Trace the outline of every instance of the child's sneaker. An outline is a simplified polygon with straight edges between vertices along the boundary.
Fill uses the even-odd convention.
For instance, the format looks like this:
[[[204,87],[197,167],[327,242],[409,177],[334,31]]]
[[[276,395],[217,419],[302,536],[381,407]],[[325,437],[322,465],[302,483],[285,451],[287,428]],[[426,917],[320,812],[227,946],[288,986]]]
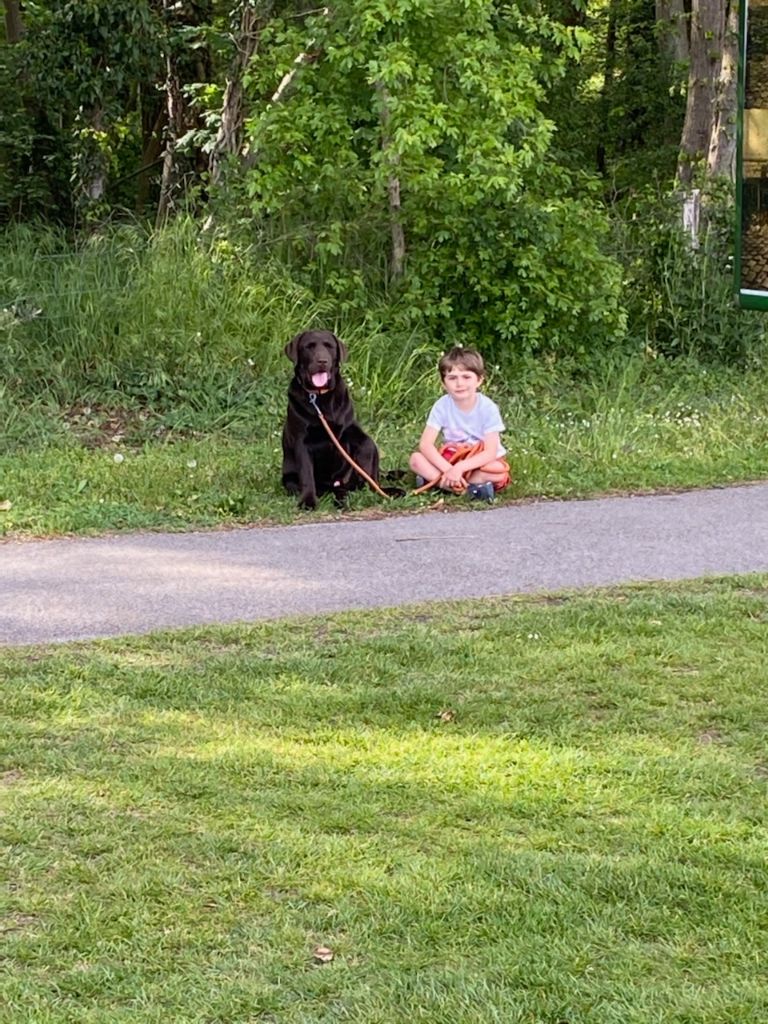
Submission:
[[[467,491],[469,498],[475,500],[482,500],[489,503],[494,501],[495,495],[495,488],[491,481],[486,482],[470,484]]]

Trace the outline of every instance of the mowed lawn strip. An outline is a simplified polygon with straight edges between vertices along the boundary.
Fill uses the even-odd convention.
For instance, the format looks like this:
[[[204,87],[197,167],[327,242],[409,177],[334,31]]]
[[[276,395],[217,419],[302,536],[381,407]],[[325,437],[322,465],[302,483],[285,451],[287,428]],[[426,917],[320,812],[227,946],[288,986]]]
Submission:
[[[0,770],[5,890],[0,916],[0,1020],[21,1024],[276,1022],[286,1024],[429,1022],[435,1024],[751,1024],[768,1019],[765,957],[768,952],[768,713],[766,699],[768,576],[688,584],[428,606],[57,647],[10,649],[0,652],[4,716]]]

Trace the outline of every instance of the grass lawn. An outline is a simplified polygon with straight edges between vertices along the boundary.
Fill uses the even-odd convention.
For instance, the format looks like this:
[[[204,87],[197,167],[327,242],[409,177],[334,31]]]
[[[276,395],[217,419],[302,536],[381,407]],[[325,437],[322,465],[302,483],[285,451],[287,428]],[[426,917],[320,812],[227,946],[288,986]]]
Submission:
[[[3,695],[0,778],[4,836],[0,1020],[14,1024],[257,1024],[399,1024],[757,1024],[768,1019],[767,711],[768,576],[672,586],[634,587],[584,595],[471,602],[57,647],[0,652]]]
[[[301,513],[281,489],[280,433],[289,371],[266,380],[258,403],[239,409],[237,420],[221,431],[206,419],[199,423],[200,430],[176,429],[174,415],[150,416],[146,411],[105,406],[67,411],[55,406],[25,409],[15,424],[26,439],[0,453],[0,536],[39,536],[132,529],[183,529],[262,522],[281,523],[341,515],[327,499],[316,513]],[[722,370],[710,380],[703,372],[651,368],[635,361],[601,381],[580,383],[519,381],[488,388],[501,405],[507,428],[505,436],[514,478],[502,501],[709,486],[764,479],[768,473],[768,386],[764,372],[745,374]],[[394,400],[369,407],[359,400],[361,420],[380,445],[383,469],[404,468],[422,430],[424,414],[439,391],[431,367],[419,410]],[[386,504],[366,490],[351,496],[348,511],[360,515],[412,512],[430,507],[435,497],[428,494]]]

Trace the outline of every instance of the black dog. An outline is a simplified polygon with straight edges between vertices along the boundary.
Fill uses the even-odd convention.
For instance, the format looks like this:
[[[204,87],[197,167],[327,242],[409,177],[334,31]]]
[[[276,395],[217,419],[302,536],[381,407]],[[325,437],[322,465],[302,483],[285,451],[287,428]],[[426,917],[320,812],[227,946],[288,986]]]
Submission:
[[[365,486],[365,481],[345,460],[328,435],[310,399],[311,394],[342,446],[360,467],[377,483],[379,479],[379,454],[375,443],[356,422],[352,400],[338,368],[347,355],[346,347],[330,331],[311,331],[301,332],[289,342],[284,351],[296,368],[288,392],[288,409],[282,437],[283,455],[282,482],[287,492],[298,497],[300,508],[313,509],[322,494],[332,493],[337,502],[342,502],[348,492]]]

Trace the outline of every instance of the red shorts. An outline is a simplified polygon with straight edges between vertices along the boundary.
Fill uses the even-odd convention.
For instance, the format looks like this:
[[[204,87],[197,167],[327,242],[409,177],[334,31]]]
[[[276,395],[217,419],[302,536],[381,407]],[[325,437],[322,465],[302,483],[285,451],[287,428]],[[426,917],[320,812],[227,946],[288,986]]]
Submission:
[[[480,446],[467,443],[460,443],[455,442],[448,443],[441,448],[440,453],[446,460],[454,464],[467,457],[476,450]],[[503,479],[499,481],[494,481],[494,490],[497,492],[502,490],[510,483],[511,477],[511,472],[508,462],[504,459],[498,458],[497,462],[504,467],[505,475]]]

